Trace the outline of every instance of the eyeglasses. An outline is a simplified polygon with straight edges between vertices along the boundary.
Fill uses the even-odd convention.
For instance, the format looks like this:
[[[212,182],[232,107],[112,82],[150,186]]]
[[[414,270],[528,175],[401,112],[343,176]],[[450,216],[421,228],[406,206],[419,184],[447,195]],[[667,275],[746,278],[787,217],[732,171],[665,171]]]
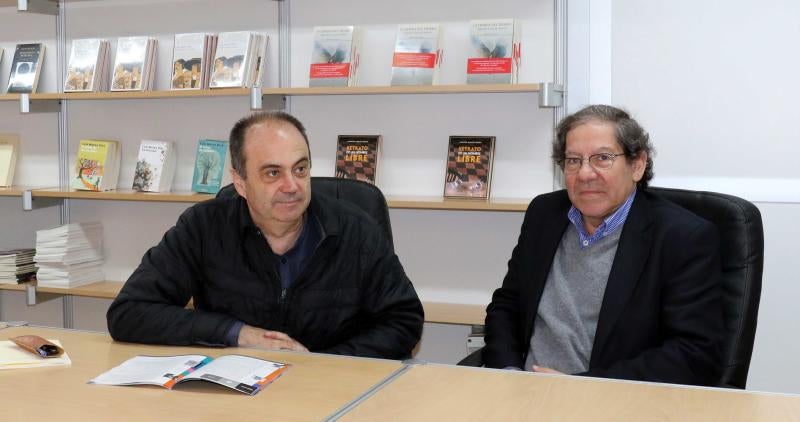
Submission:
[[[601,153],[599,154],[594,154],[585,159],[580,157],[566,157],[559,160],[559,164],[562,168],[564,172],[569,174],[578,172],[581,168],[584,161],[588,161],[589,165],[596,170],[607,170],[612,167],[616,157],[626,155],[623,153],[616,154],[610,153]]]

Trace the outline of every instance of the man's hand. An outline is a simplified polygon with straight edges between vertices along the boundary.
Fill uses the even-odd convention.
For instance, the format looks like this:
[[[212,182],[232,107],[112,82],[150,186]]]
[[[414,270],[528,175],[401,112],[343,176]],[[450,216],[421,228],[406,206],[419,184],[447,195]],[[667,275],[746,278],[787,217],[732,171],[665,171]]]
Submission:
[[[239,333],[238,342],[239,347],[251,347],[272,350],[286,350],[308,352],[307,348],[284,333],[276,331],[270,331],[250,326],[245,324]]]
[[[534,373],[535,372],[553,374],[563,374],[563,373],[553,369],[536,365],[533,365],[532,369]]]

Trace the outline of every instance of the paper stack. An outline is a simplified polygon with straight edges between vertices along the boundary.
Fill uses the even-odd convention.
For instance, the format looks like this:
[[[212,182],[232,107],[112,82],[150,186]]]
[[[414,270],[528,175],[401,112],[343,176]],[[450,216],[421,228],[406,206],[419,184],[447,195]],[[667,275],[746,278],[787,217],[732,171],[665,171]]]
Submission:
[[[37,286],[52,287],[70,288],[101,281],[104,279],[101,269],[102,265],[102,225],[98,222],[92,223],[74,223],[36,232],[36,254],[34,258],[39,267],[37,275]]]
[[[35,278],[37,268],[33,260],[35,249],[14,249],[16,250],[0,251],[0,284],[15,284],[29,281]]]

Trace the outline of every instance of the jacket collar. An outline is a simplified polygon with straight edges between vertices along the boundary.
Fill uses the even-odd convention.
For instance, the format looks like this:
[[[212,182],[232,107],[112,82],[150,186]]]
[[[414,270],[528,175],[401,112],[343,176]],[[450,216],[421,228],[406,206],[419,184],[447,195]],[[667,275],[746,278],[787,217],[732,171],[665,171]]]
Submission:
[[[321,194],[316,194],[312,193],[309,207],[312,217],[316,219],[321,229],[321,238],[323,239],[329,235],[340,235],[340,224],[334,213],[330,210],[333,200]],[[255,224],[250,214],[248,205],[246,200],[237,194],[225,200],[231,201],[232,214],[237,215],[239,233],[243,236],[249,232],[257,232],[259,229]]]

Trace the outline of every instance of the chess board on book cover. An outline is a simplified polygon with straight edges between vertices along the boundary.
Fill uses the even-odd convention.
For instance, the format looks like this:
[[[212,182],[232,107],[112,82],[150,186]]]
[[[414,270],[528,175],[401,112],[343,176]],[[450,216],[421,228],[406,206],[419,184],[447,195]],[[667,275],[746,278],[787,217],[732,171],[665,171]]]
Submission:
[[[488,199],[490,194],[491,181],[493,165],[495,142],[495,137],[489,136],[451,136],[449,140],[444,189],[444,197],[449,198],[476,199]]]
[[[357,180],[375,184],[378,179],[378,166],[380,157],[382,138],[380,135],[340,135],[337,141],[336,164],[335,173],[336,177]]]

